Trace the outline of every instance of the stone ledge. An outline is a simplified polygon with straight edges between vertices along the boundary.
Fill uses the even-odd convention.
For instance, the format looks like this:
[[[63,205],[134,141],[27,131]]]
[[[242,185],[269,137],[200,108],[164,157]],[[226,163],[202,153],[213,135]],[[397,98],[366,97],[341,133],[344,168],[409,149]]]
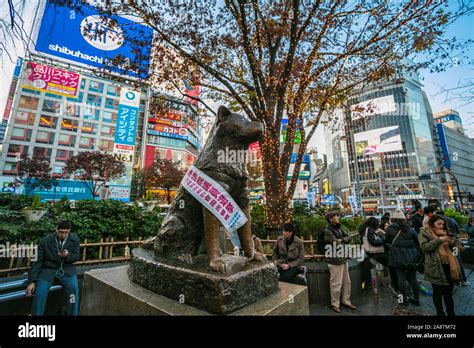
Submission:
[[[79,315],[152,315],[193,316],[212,315],[207,312],[154,293],[130,281],[127,275],[128,265],[112,268],[94,270],[84,273],[83,294]],[[303,286],[279,282],[277,291],[266,297],[246,307],[236,311],[231,314],[237,316],[297,315],[309,315],[308,292],[307,288]]]
[[[132,250],[130,265],[128,272],[131,281],[155,293],[177,301],[181,299],[187,304],[198,309],[215,314],[228,314],[252,304],[265,297],[270,295],[278,290],[278,271],[273,263],[246,262],[244,257],[224,255],[223,259],[229,272],[225,274],[211,272],[207,270],[207,261],[205,257],[196,258],[195,263],[191,265],[155,257],[152,251],[139,248]]]

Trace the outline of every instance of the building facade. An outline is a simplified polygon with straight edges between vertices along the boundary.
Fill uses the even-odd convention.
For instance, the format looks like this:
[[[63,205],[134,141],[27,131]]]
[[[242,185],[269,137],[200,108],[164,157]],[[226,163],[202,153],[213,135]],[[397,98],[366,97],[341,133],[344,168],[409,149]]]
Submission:
[[[439,176],[433,175],[440,167],[440,158],[436,150],[436,141],[432,111],[417,74],[400,73],[395,79],[383,82],[353,94],[348,102],[348,106],[342,111],[342,128],[327,137],[327,147],[332,154],[328,159],[328,174],[331,192],[341,196],[344,206],[349,206],[348,197],[355,197],[360,207],[367,212],[380,212],[402,207],[410,207],[416,199],[425,205],[441,205],[445,197],[443,187]]]
[[[447,187],[448,199],[445,205],[455,206],[461,209],[461,198],[463,208],[474,208],[474,172],[471,167],[474,162],[474,139],[465,134],[461,119],[457,111],[450,109],[434,114],[434,118],[436,125],[435,129],[437,133],[440,142],[438,150],[442,159],[443,166],[442,170]]]

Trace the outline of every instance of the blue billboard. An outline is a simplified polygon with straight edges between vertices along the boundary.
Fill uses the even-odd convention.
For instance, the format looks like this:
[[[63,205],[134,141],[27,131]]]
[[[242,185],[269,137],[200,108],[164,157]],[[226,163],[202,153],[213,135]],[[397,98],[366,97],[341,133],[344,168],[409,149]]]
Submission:
[[[95,7],[76,1],[79,10],[74,10],[70,7],[47,1],[37,39],[35,49],[39,52],[87,65],[134,77],[145,78],[148,74],[150,51],[154,31],[149,27],[118,16],[111,16],[104,20]],[[110,66],[109,62],[116,57],[120,57],[123,64],[130,63],[132,67],[125,65],[121,68]]]
[[[59,200],[65,197],[69,200],[83,200],[92,199],[92,195],[89,189],[85,185],[82,181],[66,180],[56,180],[57,185],[55,185],[50,189],[46,189],[36,188],[29,193],[32,195],[40,195],[41,200]],[[91,187],[91,183],[88,183],[89,187]]]
[[[442,154],[444,165],[448,170],[451,168],[451,163],[450,158],[449,151],[444,130],[444,127],[442,123],[437,123],[436,125]]]

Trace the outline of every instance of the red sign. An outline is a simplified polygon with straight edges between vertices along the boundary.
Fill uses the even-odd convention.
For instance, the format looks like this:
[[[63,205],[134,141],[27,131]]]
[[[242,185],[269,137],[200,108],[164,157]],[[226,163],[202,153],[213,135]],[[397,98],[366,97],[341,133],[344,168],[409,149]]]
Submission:
[[[165,114],[154,115],[157,117],[153,118],[150,118],[149,121],[154,122],[160,122],[158,121],[153,121],[151,120],[165,119],[180,122],[182,122],[182,117],[180,114],[172,112],[169,112]]]
[[[152,124],[152,123],[148,125],[148,129],[153,130],[158,132],[162,132],[167,133],[179,135],[186,136],[186,129],[184,128],[178,128],[158,123],[156,124]]]
[[[69,97],[75,97],[77,93],[80,78],[79,74],[32,62],[29,62],[25,72],[28,78],[26,82],[26,87],[32,89]]]

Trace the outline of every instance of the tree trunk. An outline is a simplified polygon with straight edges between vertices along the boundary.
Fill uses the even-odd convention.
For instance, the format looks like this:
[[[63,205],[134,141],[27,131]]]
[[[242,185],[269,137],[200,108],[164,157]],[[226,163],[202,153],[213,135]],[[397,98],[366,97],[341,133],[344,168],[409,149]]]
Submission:
[[[170,188],[167,188],[167,204],[169,205],[171,200],[170,193]]]

